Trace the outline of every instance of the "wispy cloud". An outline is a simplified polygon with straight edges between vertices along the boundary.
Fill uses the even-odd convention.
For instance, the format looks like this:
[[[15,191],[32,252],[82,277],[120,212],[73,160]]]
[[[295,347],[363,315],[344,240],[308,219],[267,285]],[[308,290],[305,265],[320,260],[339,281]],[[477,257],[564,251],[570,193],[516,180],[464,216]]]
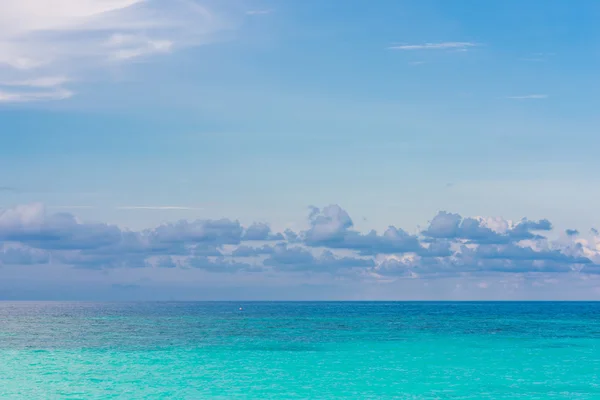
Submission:
[[[246,14],[249,15],[263,15],[270,14],[274,11],[270,9],[262,9],[260,10],[252,10],[246,11]]]
[[[48,206],[49,209],[91,209],[95,208],[94,206],[84,205],[60,205],[58,206]]]
[[[23,80],[14,80],[0,81],[0,102],[23,102],[66,99],[73,96],[73,92],[63,87],[70,80],[65,76],[41,76]]]
[[[520,100],[533,99],[547,99],[549,96],[546,94],[532,94],[528,95],[512,96],[508,96],[505,98],[512,99]]]
[[[65,89],[56,89],[49,91],[8,91],[0,90],[0,103],[16,103],[38,101],[60,100],[72,97],[74,93],[72,91]]]
[[[478,44],[471,42],[442,42],[438,43],[411,44],[406,44],[389,46],[388,49],[395,50],[446,50],[451,49],[458,50],[462,50],[473,47],[478,46]]]
[[[113,49],[111,56],[113,59],[122,60],[126,60],[135,58],[146,55],[161,53],[167,53],[171,51],[174,45],[174,42],[170,40],[152,40],[146,37],[133,35],[115,34],[104,44],[107,49]]]
[[[25,80],[6,81],[0,82],[0,86],[7,86],[11,87],[18,86],[24,87],[43,88],[52,88],[59,87],[63,85],[70,80],[65,76],[47,76],[45,77],[41,77]]]
[[[116,209],[123,210],[201,210],[202,208],[197,207],[179,206],[120,206]]]
[[[140,0],[1,0],[0,5],[0,102],[16,102],[63,99],[71,97],[74,92],[63,87],[75,76],[84,78],[95,69],[109,66],[115,62],[124,62],[146,56],[169,53],[179,48],[200,45],[216,40],[219,33],[234,27],[228,17],[203,5],[203,1],[172,0],[165,6],[160,2]],[[52,89],[32,91],[31,88]]]

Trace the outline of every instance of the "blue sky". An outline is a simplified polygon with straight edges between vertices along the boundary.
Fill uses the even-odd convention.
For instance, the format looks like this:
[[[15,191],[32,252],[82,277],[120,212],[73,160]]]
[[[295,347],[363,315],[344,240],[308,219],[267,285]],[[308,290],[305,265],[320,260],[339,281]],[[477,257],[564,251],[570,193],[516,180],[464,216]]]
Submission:
[[[302,235],[310,231],[309,206],[340,205],[353,219],[352,231],[384,230],[392,224],[427,242],[422,233],[439,210],[506,221],[550,219],[554,229],[545,233],[543,243],[518,243],[539,250],[545,246],[567,255],[578,242],[593,265],[596,239],[589,229],[600,226],[597,147],[599,75],[600,4],[596,2],[446,1],[318,1],[84,0],[8,0],[0,6],[0,171],[0,206],[4,208],[4,253],[13,247],[45,252],[59,252],[37,243],[15,241],[14,229],[59,229],[62,240],[74,237],[64,229],[86,229],[92,221],[140,233],[177,220],[239,220],[244,228],[255,222],[268,223],[274,233],[290,229]],[[282,293],[282,287],[293,287],[297,297],[314,298],[315,293],[271,265],[269,274],[215,274],[208,270],[190,290],[209,282],[245,288],[256,286],[259,293]],[[486,297],[479,286],[483,279],[470,269],[452,277],[419,277],[419,282],[397,279],[384,297],[401,297],[395,285],[402,285],[404,293],[419,293],[420,284],[439,285],[452,294],[458,284],[467,287],[458,297]],[[168,286],[162,271],[124,267],[102,272],[116,275],[102,284],[129,287]],[[357,291],[367,299],[385,291],[359,279],[340,284],[340,275],[332,272],[327,280],[312,276],[303,284],[328,285],[338,298]],[[539,281],[559,279],[546,270],[542,278],[515,271],[484,280],[528,279],[539,284],[515,293],[499,288],[492,297],[544,297]],[[3,261],[6,281],[40,297],[55,295],[57,286],[37,290],[14,262]],[[581,290],[579,281],[594,281],[592,274],[561,274],[561,293],[567,297],[577,292],[591,298],[599,294],[594,284]],[[61,263],[51,263],[56,281],[73,268],[63,253]],[[80,225],[55,225],[54,213],[76,214]],[[340,257],[354,257],[356,249],[327,247]],[[79,280],[98,284],[91,271],[78,271]],[[565,237],[564,229],[576,229],[587,237]],[[188,273],[168,270],[177,283]],[[456,243],[474,239],[456,236]],[[393,257],[410,256],[404,249]],[[223,288],[216,297],[232,294]],[[299,243],[311,248],[305,236]]]

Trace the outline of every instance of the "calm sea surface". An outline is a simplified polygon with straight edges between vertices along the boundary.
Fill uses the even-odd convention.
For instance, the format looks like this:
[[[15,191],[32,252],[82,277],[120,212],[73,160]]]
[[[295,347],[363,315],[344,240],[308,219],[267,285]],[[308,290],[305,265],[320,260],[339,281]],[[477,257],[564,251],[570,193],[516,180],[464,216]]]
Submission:
[[[142,303],[0,302],[0,398],[9,399],[343,399],[600,399],[600,303],[500,303],[324,302]]]

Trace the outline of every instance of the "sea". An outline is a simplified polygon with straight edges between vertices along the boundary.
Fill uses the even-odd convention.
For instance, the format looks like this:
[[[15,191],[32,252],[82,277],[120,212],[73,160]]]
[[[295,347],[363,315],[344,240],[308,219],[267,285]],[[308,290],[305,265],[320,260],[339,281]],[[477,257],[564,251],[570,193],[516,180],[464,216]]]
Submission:
[[[600,399],[600,303],[588,302],[162,302],[114,303],[58,302],[0,302],[0,399],[414,399]]]

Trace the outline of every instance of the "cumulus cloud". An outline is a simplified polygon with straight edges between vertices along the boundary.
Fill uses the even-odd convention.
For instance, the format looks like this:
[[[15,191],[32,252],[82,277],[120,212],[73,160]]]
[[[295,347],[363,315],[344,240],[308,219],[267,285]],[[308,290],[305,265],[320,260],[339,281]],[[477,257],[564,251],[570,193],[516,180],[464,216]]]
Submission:
[[[43,205],[39,204],[23,205],[0,212],[0,241],[17,242],[34,248],[45,249],[88,249],[116,244],[121,238],[121,230],[115,226],[99,223],[91,223],[85,224],[80,222],[72,215],[67,213],[47,214]]]
[[[32,265],[49,263],[50,259],[48,252],[21,246],[4,246],[0,251],[0,265]]]
[[[239,244],[244,230],[239,221],[235,221],[227,219],[221,219],[217,220],[197,220],[191,222],[184,220],[171,224],[164,224],[157,227],[152,230],[148,234],[152,242],[159,243],[180,243],[184,244],[197,243],[206,243],[219,245],[228,244]]]
[[[343,239],[353,225],[353,222],[347,212],[337,205],[330,205],[321,210],[313,206],[310,211],[309,218],[311,227],[305,234],[307,242],[318,243],[335,242]]]
[[[3,0],[0,4],[0,102],[18,102],[63,99],[73,96],[73,92],[65,87],[74,75],[80,76],[95,68],[155,55],[167,54],[180,48],[205,44],[216,40],[219,34],[233,27],[231,20],[213,6],[219,3],[208,5],[208,1],[174,0],[167,3],[151,0]]]
[[[364,255],[380,253],[393,253],[413,251],[419,251],[421,247],[417,237],[409,234],[401,229],[391,226],[380,236],[375,230],[365,234],[352,230],[353,222],[346,211],[337,205],[330,205],[321,210],[313,207],[309,216],[311,228],[304,233],[305,242],[308,246],[355,250]]]
[[[260,266],[250,264],[250,263],[241,262],[233,260],[228,260],[223,257],[214,258],[204,257],[192,257],[187,260],[187,265],[190,267],[205,270],[209,272],[220,273],[232,273],[244,271],[247,272],[256,272],[261,270]]]
[[[414,235],[392,225],[381,234],[374,231],[364,233],[357,231],[348,212],[336,205],[310,209],[307,230],[296,232],[286,229],[285,234],[273,233],[268,224],[258,222],[245,226],[233,219],[182,221],[167,223],[142,231],[130,231],[110,224],[82,221],[69,213],[49,213],[42,204],[28,204],[0,210],[0,261],[3,266],[41,264],[69,266],[81,269],[157,268],[166,269],[200,269],[210,273],[255,273],[266,272],[282,274],[289,272],[349,274],[357,279],[368,277],[379,279],[422,278],[494,274],[546,274],[571,273],[590,276],[600,274],[600,238],[596,232],[584,237],[572,229],[552,240],[547,237],[553,226],[547,219],[536,221],[525,219],[514,221],[488,217],[464,217],[458,214],[439,212],[420,234]]]
[[[330,251],[325,251],[321,254],[316,256],[308,249],[298,246],[289,247],[283,244],[274,247],[270,256],[264,261],[264,265],[274,267],[279,270],[284,271],[302,271],[325,272],[335,272],[336,270],[348,268],[361,268],[370,267],[374,265],[373,259],[366,259],[355,257],[337,257]]]
[[[264,223],[254,223],[246,229],[243,236],[243,240],[252,241],[260,241],[281,240],[285,239],[282,233],[272,233],[270,226]]]
[[[507,243],[527,239],[543,239],[543,236],[536,233],[533,231],[549,231],[553,228],[549,220],[532,221],[524,219],[516,223],[494,219],[474,218],[470,217],[464,218],[458,214],[441,211],[432,219],[427,229],[422,232],[424,236],[428,237],[441,239],[466,240],[476,243]]]
[[[232,256],[237,257],[254,257],[264,255],[272,254],[275,250],[275,246],[264,245],[260,247],[254,247],[246,245],[240,245],[232,252]]]

